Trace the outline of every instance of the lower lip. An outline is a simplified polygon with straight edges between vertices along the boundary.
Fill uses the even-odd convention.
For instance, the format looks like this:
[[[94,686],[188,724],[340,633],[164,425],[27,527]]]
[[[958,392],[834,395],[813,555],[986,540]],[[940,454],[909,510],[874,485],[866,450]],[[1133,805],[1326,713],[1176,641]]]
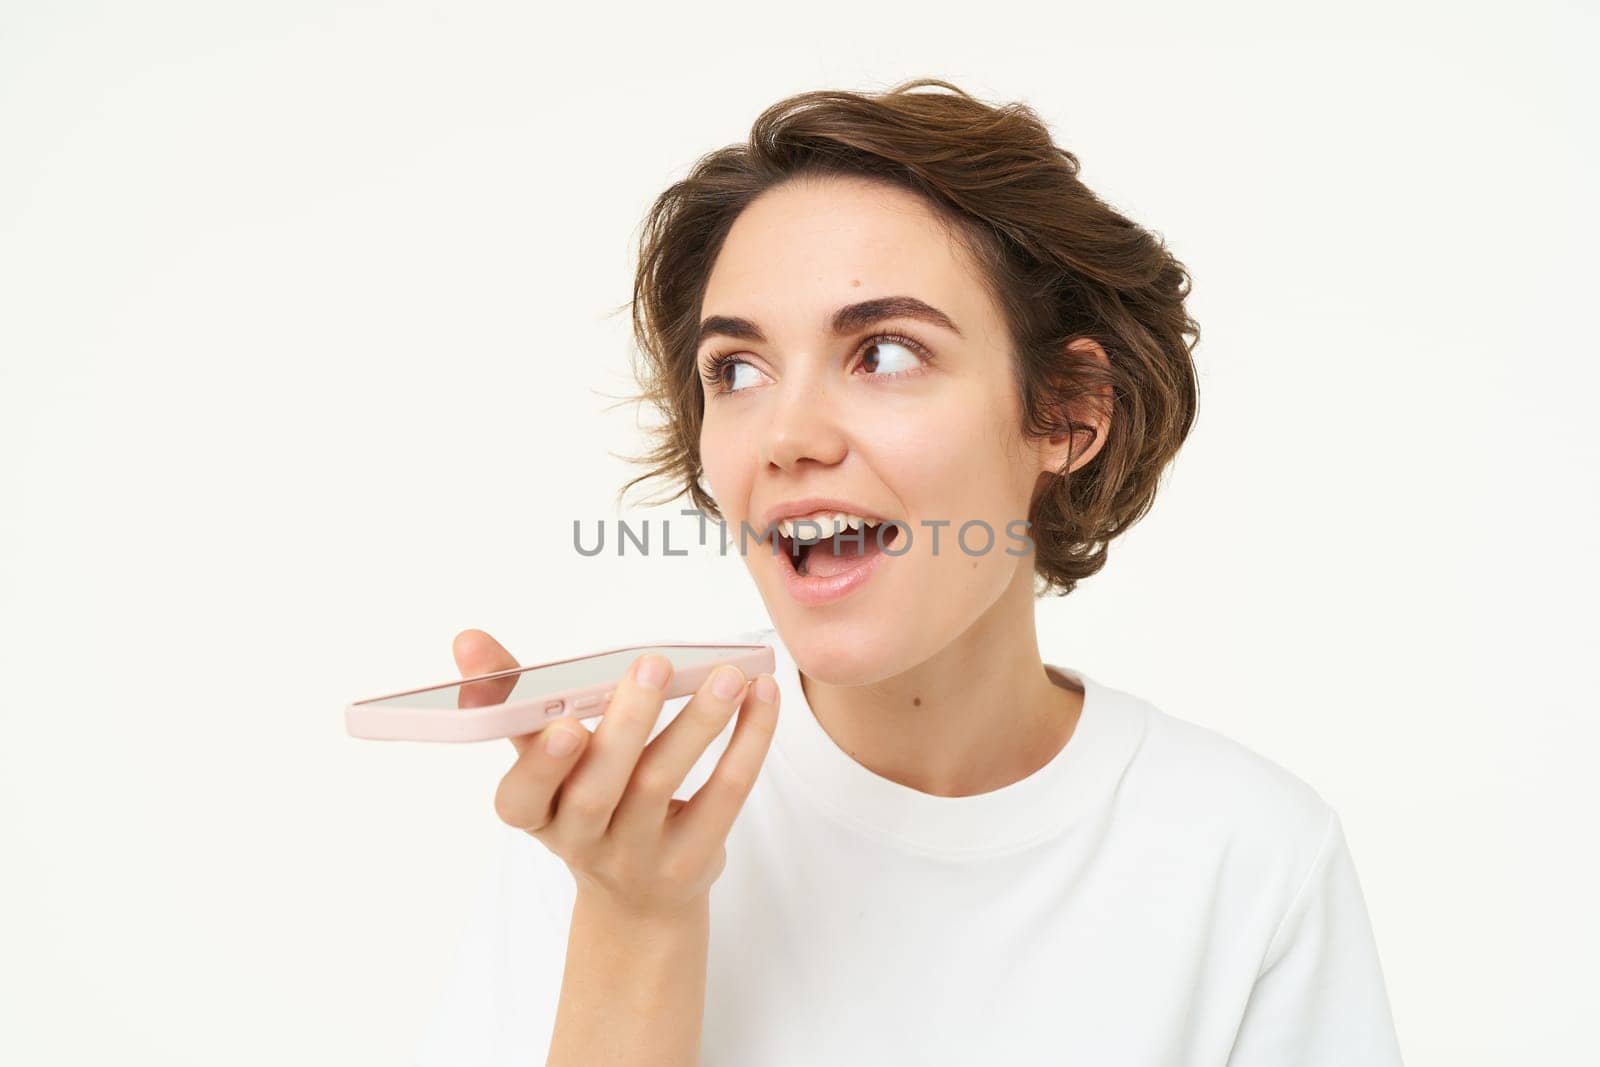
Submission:
[[[816,606],[831,603],[847,596],[865,584],[889,555],[881,549],[864,560],[860,565],[840,574],[827,577],[800,575],[795,569],[792,562],[781,559],[781,549],[773,553],[774,564],[782,571],[787,590],[792,598],[803,605]]]

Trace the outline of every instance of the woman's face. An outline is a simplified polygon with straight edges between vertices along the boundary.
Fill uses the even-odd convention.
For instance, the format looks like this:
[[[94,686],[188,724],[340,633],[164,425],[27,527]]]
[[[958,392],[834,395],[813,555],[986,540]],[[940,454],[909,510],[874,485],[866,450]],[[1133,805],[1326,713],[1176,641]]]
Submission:
[[[743,522],[753,530],[743,556],[777,629],[807,673],[837,686],[867,684],[922,663],[965,632],[1010,589],[1031,613],[1033,552],[1022,539],[1030,499],[1041,473],[1065,458],[1057,444],[1024,441],[1008,331],[969,257],[948,237],[919,197],[897,188],[855,179],[827,178],[792,182],[758,197],[735,221],[710,277],[700,318],[738,318],[755,327],[703,335],[696,355],[706,397],[700,443],[706,486],[720,507],[736,550]],[[757,542],[773,511],[811,498],[838,499],[847,511],[903,524],[856,576],[824,578],[831,541],[812,548],[800,579],[788,553]],[[948,325],[904,313],[834,326],[841,308],[886,298],[912,298],[945,315]],[[855,541],[840,537],[843,555],[856,557]],[[862,538],[871,549],[879,536],[869,530]],[[714,357],[724,362],[707,382]],[[956,534],[971,521],[963,543]]]

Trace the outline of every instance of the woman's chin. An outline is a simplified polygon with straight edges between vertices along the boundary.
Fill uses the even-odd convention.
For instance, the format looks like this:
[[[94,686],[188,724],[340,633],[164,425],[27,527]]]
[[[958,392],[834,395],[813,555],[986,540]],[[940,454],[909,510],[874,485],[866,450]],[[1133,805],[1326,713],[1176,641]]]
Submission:
[[[918,594],[917,561],[913,555],[883,557],[865,581],[859,581],[843,595],[825,599],[796,594],[796,568],[788,561],[768,551],[747,560],[771,620],[798,666],[808,676],[829,685],[865,685],[891,677],[918,663],[913,635],[924,628],[912,620],[927,621],[937,606]]]
[[[773,623],[795,663],[807,676],[829,685],[854,686],[871,684],[904,672],[926,656],[918,654],[916,634],[921,630],[910,625],[911,617],[895,610],[893,618],[865,612],[836,613],[830,617],[790,604],[771,610]]]
[[[827,627],[801,621],[791,625],[789,630],[779,627],[779,632],[795,663],[804,674],[824,684],[842,687],[868,685],[896,675],[911,664],[900,662],[906,653],[894,635],[876,634],[866,640],[854,640],[848,635]]]

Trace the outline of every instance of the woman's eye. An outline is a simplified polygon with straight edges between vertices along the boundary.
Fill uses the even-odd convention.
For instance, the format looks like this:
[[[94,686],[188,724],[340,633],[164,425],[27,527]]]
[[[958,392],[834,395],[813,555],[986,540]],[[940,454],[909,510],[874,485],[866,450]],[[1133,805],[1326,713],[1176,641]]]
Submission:
[[[918,355],[903,343],[883,339],[870,345],[862,361],[862,366],[875,373],[880,372],[885,375],[915,369],[921,365],[922,361]]]
[[[747,385],[755,384],[759,379],[759,372],[750,364],[743,361],[733,360],[721,367],[722,377],[727,392],[737,391],[742,384]],[[731,381],[728,379],[731,370]]]
[[[886,334],[870,339],[861,349],[860,365],[866,368],[869,377],[887,378],[919,371],[931,358],[919,344],[906,338]],[[711,358],[702,374],[707,387],[719,396],[742,391],[747,387],[760,384],[764,376],[756,366],[732,354],[721,354]]]

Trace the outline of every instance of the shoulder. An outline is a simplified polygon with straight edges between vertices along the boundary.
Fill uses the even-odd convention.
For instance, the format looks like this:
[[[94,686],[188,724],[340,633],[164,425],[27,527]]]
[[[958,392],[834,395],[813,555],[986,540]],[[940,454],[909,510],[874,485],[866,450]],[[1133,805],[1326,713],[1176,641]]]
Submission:
[[[1186,833],[1217,843],[1243,859],[1253,856],[1266,865],[1281,869],[1308,871],[1333,838],[1338,820],[1334,809],[1311,784],[1271,758],[1214,729],[1172,713],[1137,695],[1101,686],[1109,701],[1143,722],[1142,735],[1119,788],[1118,803],[1183,828]]]

